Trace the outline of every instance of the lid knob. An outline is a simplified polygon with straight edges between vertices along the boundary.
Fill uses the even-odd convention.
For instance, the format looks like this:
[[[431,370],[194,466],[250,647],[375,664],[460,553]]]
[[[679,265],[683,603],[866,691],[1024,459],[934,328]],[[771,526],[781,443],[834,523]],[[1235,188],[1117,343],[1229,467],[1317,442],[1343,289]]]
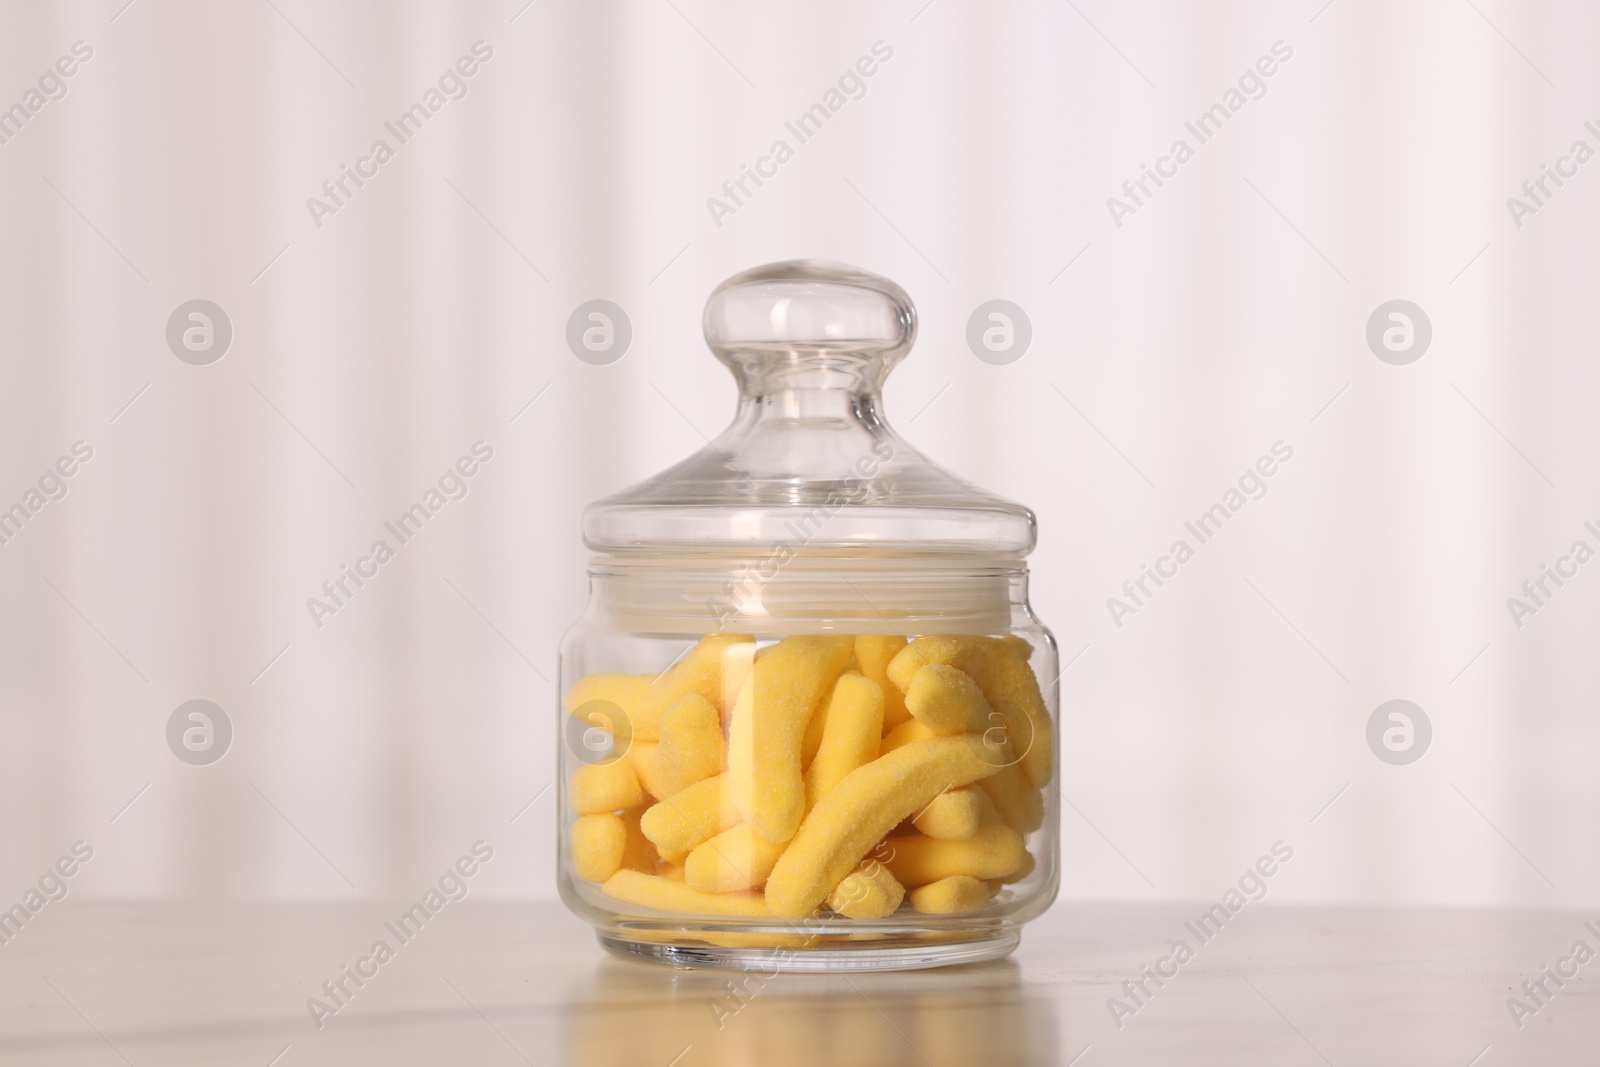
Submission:
[[[599,553],[671,557],[675,569],[689,556],[707,560],[756,559],[758,570],[780,550],[810,559],[871,559],[868,570],[897,555],[962,559],[963,565],[1009,567],[1034,547],[1034,517],[1026,508],[978,488],[935,465],[894,432],[882,414],[881,387],[888,369],[907,353],[916,336],[916,315],[908,294],[890,280],[841,264],[800,260],[764,265],[729,278],[710,295],[702,319],[707,342],[741,387],[737,414],[727,429],[702,449],[647,481],[592,504],[584,513],[584,540]],[[682,583],[668,594],[691,611]]]
[[[884,372],[910,349],[916,335],[916,314],[909,294],[890,280],[847,265],[815,260],[794,260],[765,265],[737,274],[723,282],[709,297],[703,317],[704,337],[716,356],[738,372],[743,364],[766,355],[794,358],[813,353],[872,357]]]

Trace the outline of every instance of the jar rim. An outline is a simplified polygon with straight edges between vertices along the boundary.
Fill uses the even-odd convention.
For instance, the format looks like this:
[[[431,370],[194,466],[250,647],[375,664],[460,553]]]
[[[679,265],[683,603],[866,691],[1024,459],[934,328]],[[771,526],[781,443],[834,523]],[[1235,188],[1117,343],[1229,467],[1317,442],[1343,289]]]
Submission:
[[[782,561],[770,556],[605,555],[593,557],[589,569],[591,585],[590,612],[630,631],[688,633],[739,632],[778,634],[824,632],[901,634],[920,633],[999,633],[1013,628],[1019,613],[1031,615],[1026,598],[1027,568],[1019,556],[798,556]]]

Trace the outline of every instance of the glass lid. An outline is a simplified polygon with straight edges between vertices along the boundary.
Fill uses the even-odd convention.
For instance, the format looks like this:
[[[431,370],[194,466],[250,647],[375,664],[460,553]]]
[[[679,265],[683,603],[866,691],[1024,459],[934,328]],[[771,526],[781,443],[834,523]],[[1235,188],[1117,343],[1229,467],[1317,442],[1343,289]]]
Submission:
[[[1030,510],[957,478],[918,453],[889,426],[882,411],[882,385],[890,369],[908,352],[916,336],[916,315],[909,295],[885,278],[841,264],[800,259],[758,267],[725,280],[710,296],[703,317],[704,335],[714,354],[732,370],[741,391],[733,424],[708,445],[660,474],[590,505],[583,514],[584,541],[596,552],[626,554],[660,551],[745,555],[784,543],[797,555],[834,556],[908,554],[1022,557],[1035,545],[1035,520]]]

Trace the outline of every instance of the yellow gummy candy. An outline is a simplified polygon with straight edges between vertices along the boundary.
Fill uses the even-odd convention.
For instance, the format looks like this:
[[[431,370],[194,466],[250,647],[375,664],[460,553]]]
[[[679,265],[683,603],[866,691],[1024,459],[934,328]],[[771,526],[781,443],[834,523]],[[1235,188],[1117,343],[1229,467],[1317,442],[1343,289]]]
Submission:
[[[880,753],[887,753],[916,741],[928,739],[935,736],[929,728],[914,719],[908,719],[887,733],[883,738],[880,745]]]
[[[650,797],[659,800],[668,794],[658,781],[656,758],[660,742],[652,741],[635,741],[627,751],[625,758],[632,766],[644,790]]]
[[[754,641],[729,644],[724,648],[722,656],[720,694],[717,708],[724,724],[730,720],[737,697],[752,669],[757,649]]]
[[[813,911],[891,828],[927,804],[942,791],[976,781],[995,770],[983,757],[981,742],[964,735],[950,738],[932,738],[907,745],[854,770],[818,801],[769,876],[766,887],[768,905],[775,916],[800,919]]]
[[[825,698],[815,709],[808,722],[802,738],[800,761],[802,772],[811,764],[820,748],[826,725],[828,702]]]
[[[964,730],[982,734],[991,760],[1001,769],[980,784],[996,805],[1005,822],[1020,833],[1029,833],[1043,825],[1043,800],[1026,773],[1005,727],[974,680],[964,672],[948,665],[933,663],[917,669],[905,698],[915,720],[934,733],[946,734]]]
[[[641,907],[673,912],[757,918],[767,918],[769,913],[760,893],[738,893],[708,894],[696,890],[683,881],[621,869],[604,883],[603,893],[618,900]]]
[[[649,692],[653,676],[607,673],[597,673],[579,679],[567,692],[564,703],[568,714],[577,714],[584,705],[594,701],[604,701],[620,707],[631,720]],[[593,723],[610,732],[614,732],[612,723]]]
[[[638,806],[644,801],[644,794],[632,765],[625,758],[602,764],[583,764],[572,773],[571,794],[572,807],[581,815],[624,810]]]
[[[621,867],[648,872],[654,871],[657,867],[659,855],[655,845],[643,834],[640,823],[645,808],[639,807],[623,813],[620,817],[623,821],[627,836],[627,841],[621,861]]]
[[[1003,821],[1018,833],[1027,834],[1039,828],[1043,822],[1043,796],[1029,779],[1022,765],[1013,761],[979,784],[993,803]],[[1008,740],[1003,750],[1006,759],[1014,759],[1013,751]]]
[[[884,708],[884,692],[878,684],[860,674],[847,673],[840,676],[825,710],[819,711],[815,717],[826,722],[817,752],[804,773],[807,810],[850,772],[879,756]]]
[[[751,698],[737,700],[730,728],[729,774],[737,807],[755,832],[770,842],[783,843],[793,837],[804,813],[805,795],[802,777],[802,744],[809,721],[852,655],[852,637],[808,636],[786,637],[757,656],[747,686]]]
[[[913,818],[913,825],[927,837],[943,840],[968,840],[978,831],[980,820],[980,793],[975,786],[945,792],[936,797]]]
[[[583,815],[574,822],[571,832],[571,841],[574,874],[581,880],[603,883],[620,869],[628,842],[627,828],[622,817],[609,813]]]
[[[683,658],[639,687],[637,675],[591,675],[572,687],[571,692],[592,699],[609,699],[622,707],[629,717],[635,741],[659,741],[661,737],[661,718],[689,693],[698,693],[714,704],[722,699],[722,655],[735,645],[754,645],[755,638],[746,633],[707,633]],[[568,704],[575,711],[578,707],[570,693]]]
[[[720,716],[715,706],[697,693],[689,693],[681,699],[663,716],[660,726],[660,741],[655,753],[653,785],[659,788],[662,796],[670,796],[695,783],[718,774],[722,770],[724,747]]]
[[[890,915],[899,907],[905,896],[905,889],[881,863],[869,858],[842,880],[830,895],[827,902],[830,909],[851,919],[874,920]]]
[[[701,638],[681,660],[655,679],[648,695],[635,718],[635,733],[640,733],[639,723],[644,721],[647,730],[653,723],[658,728],[661,717],[684,696],[693,691],[714,704],[720,700],[722,692],[722,664],[728,649],[741,644],[753,644],[754,638],[749,635],[725,634],[710,634]]]
[[[1030,659],[1034,651],[1034,646],[1024,638],[1014,634],[999,636],[998,641],[1025,662]]]
[[[765,882],[783,850],[783,845],[775,845],[762,839],[746,824],[740,824],[718,834],[697,847],[690,853],[684,865],[686,882],[694,889],[708,893],[722,893],[759,887]]]
[[[897,654],[887,667],[890,679],[904,692],[910,687],[917,671],[928,664],[941,663],[956,667],[972,677],[991,705],[1005,713],[1014,708],[1027,720],[1026,728],[1019,723],[1010,723],[1011,735],[1023,749],[1021,761],[1031,783],[1042,788],[1050,780],[1053,756],[1053,731],[1038,681],[1025,660],[1003,639],[938,635],[917,638]],[[1018,737],[1024,730],[1028,737]]]
[[[649,807],[641,818],[641,829],[662,853],[686,853],[717,834],[740,823],[740,816],[728,786],[727,775],[723,774],[699,782]]]
[[[903,697],[911,715],[935,734],[943,736],[962,732],[983,733],[995,723],[989,720],[991,709],[975,681],[964,672],[947,664],[933,663],[917,669]]]
[[[1028,877],[1035,869],[1036,863],[1031,853],[1025,856],[1023,864],[1014,872],[997,880],[1000,885],[1018,883]]]
[[[600,715],[604,720],[611,716],[586,706],[597,700],[617,705],[625,714],[634,741],[655,741],[659,739],[661,719],[684,696],[695,692],[714,705],[721,703],[724,686],[723,665],[725,660],[737,667],[741,659],[747,664],[754,651],[754,638],[748,635],[712,634],[702,638],[683,658],[663,673],[655,676],[608,673],[592,674],[578,680],[567,692],[564,703],[569,714]],[[591,724],[618,734],[612,722],[593,720]]]
[[[1027,854],[1021,836],[1003,823],[988,823],[980,826],[971,838],[962,841],[940,840],[920,835],[890,839],[892,855],[884,861],[896,878],[908,887],[922,886],[955,875],[965,875],[977,879],[1003,878],[1017,871],[1026,862]]]
[[[855,638],[855,657],[861,673],[875,682],[884,690],[884,727],[887,731],[907,720],[909,715],[900,689],[889,681],[887,670],[888,664],[898,652],[906,646],[908,640],[902,636],[861,635]]]
[[[976,794],[979,801],[979,823],[1002,822],[1024,836],[1039,828],[1043,820],[1043,801],[1039,791],[1034,789],[1019,766],[1007,766],[977,784]],[[996,795],[1016,800],[1017,804],[1008,818],[993,800]]]
[[[992,892],[985,881],[965,875],[955,875],[912,889],[909,895],[913,908],[922,913],[945,915],[958,914],[982,909],[987,903]]]

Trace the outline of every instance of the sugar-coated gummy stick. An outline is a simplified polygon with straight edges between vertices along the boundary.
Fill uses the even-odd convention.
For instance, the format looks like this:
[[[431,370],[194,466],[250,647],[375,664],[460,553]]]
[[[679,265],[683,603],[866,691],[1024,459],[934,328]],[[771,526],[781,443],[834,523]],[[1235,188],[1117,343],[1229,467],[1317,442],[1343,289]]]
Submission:
[[[620,816],[627,832],[627,842],[620,866],[640,871],[651,872],[658,866],[659,853],[654,843],[645,836],[640,825],[645,808],[640,807],[625,812]]]
[[[748,824],[741,823],[709,839],[691,851],[684,864],[685,880],[693,888],[706,893],[722,893],[759,887],[765,882],[784,848],[782,844],[772,844],[759,837]]]
[[[573,809],[581,815],[620,811],[635,807],[643,802],[644,793],[634,768],[626,759],[618,759],[608,763],[580,765],[573,773],[570,784],[570,795]]]
[[[1021,764],[1008,762],[993,775],[978,784],[993,802],[1004,822],[1019,833],[1026,834],[1038,829],[1043,823],[1044,811],[1043,798],[1039,789],[1032,784]],[[1013,759],[1009,740],[1003,750],[1005,760]]]
[[[942,792],[912,818],[914,826],[928,837],[943,840],[967,840],[977,832],[980,822],[980,795],[978,785]]]
[[[931,738],[935,736],[926,726],[914,719],[908,719],[888,731],[883,738],[880,745],[880,754],[890,752],[913,742]]]
[[[726,773],[699,782],[649,807],[641,818],[641,830],[662,853],[686,853],[717,834],[740,823],[740,814],[734,804]]]
[[[1028,856],[1021,836],[1003,823],[989,823],[982,826],[967,840],[940,840],[921,835],[891,838],[888,844],[893,853],[884,862],[898,880],[908,887],[922,886],[955,875],[965,875],[977,879],[1005,878],[1022,867]]]
[[[668,795],[658,780],[656,772],[656,756],[660,743],[656,741],[634,740],[624,757],[633,767],[641,785],[650,798],[657,801]]]
[[[628,829],[622,817],[610,812],[580,816],[571,828],[571,843],[574,875],[585,881],[602,882],[608,879],[621,868],[628,843]]]
[[[768,841],[781,844],[793,837],[804,814],[805,794],[802,776],[802,743],[810,720],[850,658],[854,643],[851,637],[803,635],[785,638],[757,655],[750,678],[736,703],[730,727],[729,772],[736,806],[755,832]]]
[[[861,674],[847,672],[839,677],[825,708],[815,714],[825,722],[818,751],[803,774],[808,810],[850,772],[879,757],[884,709],[884,694],[880,685]]]
[[[722,650],[720,696],[717,703],[720,716],[724,724],[730,719],[735,701],[752,668],[757,648],[753,641],[728,643]]]
[[[1013,742],[975,681],[963,671],[946,664],[933,663],[916,668],[905,698],[914,720],[930,733],[945,734],[964,731],[982,734],[990,759],[1001,769],[980,784],[992,799],[1004,821],[1020,833],[1031,833],[1043,824],[1043,799],[1022,765]]]
[[[665,796],[670,796],[695,783],[718,774],[723,768],[725,756],[721,720],[717,707],[698,693],[688,693],[667,711],[661,720],[660,737],[654,760],[654,782]]]
[[[861,635],[856,637],[854,650],[856,660],[862,674],[877,683],[884,689],[884,727],[886,731],[907,720],[909,716],[901,691],[889,681],[887,671],[888,664],[898,652],[906,646],[908,640],[902,636]]]
[[[1030,852],[1025,858],[1023,864],[1015,871],[997,880],[1001,885],[1012,884],[1022,881],[1032,874],[1036,867],[1036,862]]]
[[[610,673],[596,673],[581,678],[568,689],[563,703],[569,714],[577,715],[589,704],[596,701],[612,704],[622,709],[631,723],[649,693],[653,676]],[[614,733],[615,724],[602,721],[589,724]]]
[[[830,909],[849,918],[861,920],[875,920],[893,913],[901,904],[905,895],[905,889],[882,864],[869,858],[843,879],[830,895],[827,902]]]
[[[774,916],[799,919],[811,913],[894,826],[918,811],[942,791],[974,782],[994,772],[977,738],[964,735],[915,741],[854,770],[817,802],[767,880],[767,899]]]
[[[620,870],[604,883],[601,891],[615,899],[638,906],[672,912],[758,918],[768,918],[769,912],[760,893],[703,893],[681,881],[624,869]]]
[[[923,913],[944,915],[957,914],[979,910],[986,905],[991,896],[991,888],[985,881],[963,875],[955,875],[911,890],[909,896],[914,909]]]
[[[947,664],[932,663],[921,667],[915,672],[904,695],[905,702],[911,716],[935,734],[942,736],[965,732],[983,734],[998,722],[990,720],[992,709],[976,682],[963,671]]]
[[[1053,757],[1053,730],[1037,679],[1026,661],[1015,652],[1015,641],[985,637],[936,635],[917,638],[900,651],[888,665],[889,678],[905,693],[918,670],[931,663],[952,665],[971,676],[992,706],[1006,712],[1015,707],[1028,721],[1028,737],[1020,740],[1016,735],[1020,724],[1011,723],[1012,736],[1023,749],[1021,763],[1031,782],[1040,789],[1050,781]]]
[[[563,700],[568,713],[577,714],[589,701],[602,700],[615,704],[627,714],[633,740],[659,741],[661,720],[670,708],[689,693],[697,693],[715,705],[721,700],[723,687],[723,659],[728,650],[738,645],[753,645],[753,636],[732,634],[711,634],[702,638],[676,663],[659,675],[591,674],[574,683]]]

